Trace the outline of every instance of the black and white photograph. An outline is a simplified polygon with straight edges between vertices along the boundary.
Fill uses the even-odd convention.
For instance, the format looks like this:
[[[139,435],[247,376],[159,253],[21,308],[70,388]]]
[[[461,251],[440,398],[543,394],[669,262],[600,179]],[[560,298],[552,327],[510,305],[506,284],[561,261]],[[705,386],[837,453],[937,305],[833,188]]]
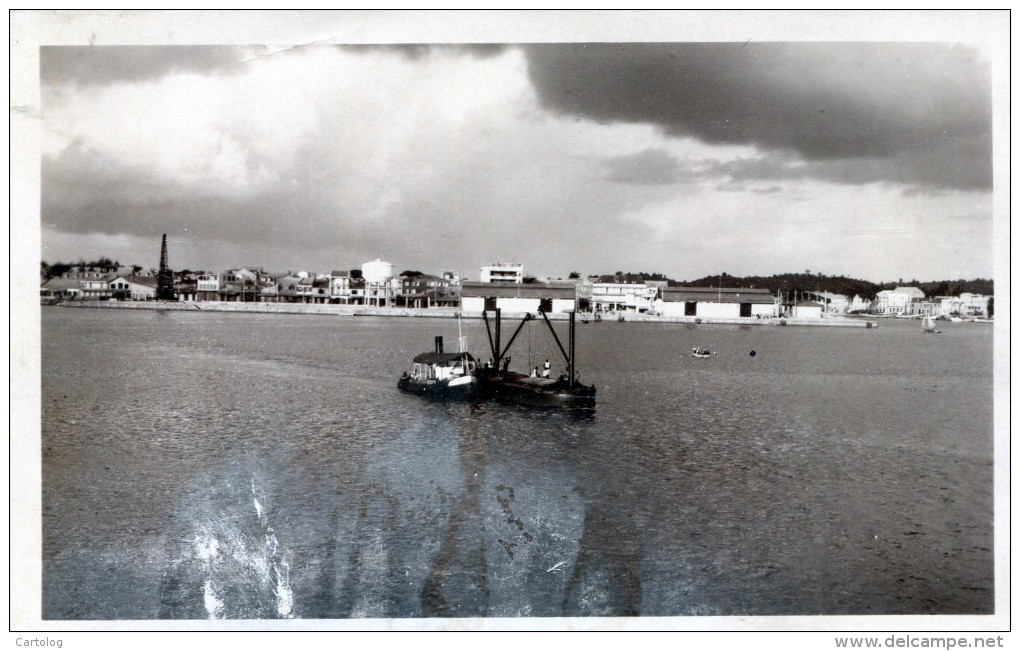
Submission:
[[[823,632],[821,646],[934,646],[950,630],[960,646],[997,646],[1009,630],[1009,420],[1008,11],[26,11],[11,12],[11,378],[11,634],[19,646],[51,646],[73,631],[599,630]]]

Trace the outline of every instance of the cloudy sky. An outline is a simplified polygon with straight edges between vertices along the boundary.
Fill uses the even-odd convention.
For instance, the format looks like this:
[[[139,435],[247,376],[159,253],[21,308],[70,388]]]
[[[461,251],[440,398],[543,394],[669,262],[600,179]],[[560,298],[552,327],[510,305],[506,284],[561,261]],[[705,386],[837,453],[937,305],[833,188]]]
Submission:
[[[42,139],[40,221],[43,260],[106,257],[156,267],[161,233],[169,234],[171,266],[203,270],[256,265],[275,271],[348,269],[379,257],[401,269],[453,270],[473,279],[489,261],[517,261],[536,277],[649,270],[688,280],[711,274],[762,275],[803,270],[881,280],[992,277],[992,66],[988,51],[954,42],[739,42],[508,44],[489,45],[115,46],[44,46],[40,52]]]

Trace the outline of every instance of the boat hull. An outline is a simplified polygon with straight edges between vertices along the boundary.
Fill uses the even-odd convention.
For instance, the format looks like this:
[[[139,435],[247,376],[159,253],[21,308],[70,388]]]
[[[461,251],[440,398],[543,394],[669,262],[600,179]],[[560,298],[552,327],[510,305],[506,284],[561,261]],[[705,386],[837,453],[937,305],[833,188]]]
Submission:
[[[564,380],[546,380],[538,378],[532,378],[512,372],[498,372],[479,375],[480,392],[483,397],[524,406],[551,407],[594,408],[596,404],[596,387],[576,383],[572,385]]]
[[[397,387],[406,392],[429,398],[454,400],[463,399],[472,399],[479,396],[479,383],[477,378],[473,376],[465,376],[443,381],[417,381],[410,377],[401,378],[398,382]]]

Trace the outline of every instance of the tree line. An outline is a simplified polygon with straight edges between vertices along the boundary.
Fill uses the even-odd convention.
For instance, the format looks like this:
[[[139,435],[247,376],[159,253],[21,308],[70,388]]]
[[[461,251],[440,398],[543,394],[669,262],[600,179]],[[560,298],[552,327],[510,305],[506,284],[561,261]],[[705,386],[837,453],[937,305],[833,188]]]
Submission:
[[[994,283],[992,279],[918,281],[914,278],[908,281],[901,278],[896,281],[878,283],[845,276],[831,276],[819,273],[813,274],[808,270],[802,273],[787,273],[768,276],[732,276],[726,273],[702,277],[691,281],[676,281],[660,273],[632,272],[617,272],[613,274],[599,276],[600,282],[615,282],[638,283],[648,281],[666,281],[669,287],[707,287],[768,289],[772,295],[781,292],[786,295],[809,292],[824,292],[849,296],[860,296],[867,300],[873,300],[879,291],[894,289],[901,286],[917,287],[928,297],[957,295],[968,292],[985,295],[994,295]]]
[[[117,269],[121,266],[119,262],[106,257],[101,257],[95,260],[87,261],[81,259],[77,262],[55,262],[51,264],[44,261],[41,262],[41,274],[47,281],[51,278],[61,276],[65,273],[77,267],[88,267],[109,270]],[[141,266],[135,265],[132,269],[142,270]]]

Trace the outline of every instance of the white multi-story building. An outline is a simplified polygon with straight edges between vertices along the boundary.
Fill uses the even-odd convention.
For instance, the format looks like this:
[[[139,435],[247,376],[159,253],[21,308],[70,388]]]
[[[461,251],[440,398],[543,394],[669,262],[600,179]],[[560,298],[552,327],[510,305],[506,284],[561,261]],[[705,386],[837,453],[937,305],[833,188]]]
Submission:
[[[913,311],[913,303],[915,299],[924,299],[924,292],[918,288],[914,287],[898,287],[892,290],[884,290],[877,293],[873,306],[873,310],[880,314],[911,314]]]
[[[481,267],[480,270],[480,282],[487,283],[505,283],[510,284],[515,283],[520,285],[523,281],[523,265],[514,263],[505,263],[497,262],[490,265]]]
[[[196,292],[199,292],[199,297],[203,297],[203,293],[214,293],[218,292],[220,288],[219,274],[200,274],[196,280]]]
[[[988,317],[989,313],[988,304],[992,297],[979,294],[969,293],[962,293],[958,296],[953,296],[939,297],[941,300],[941,314],[946,316],[977,317]]]
[[[660,288],[642,283],[605,283],[597,282],[590,285],[590,304],[593,311],[613,312],[618,311],[627,311],[646,312],[653,309]]]
[[[329,277],[329,301],[335,303],[347,304],[351,302],[352,295],[352,279],[349,271],[337,270],[333,270]]]
[[[80,279],[83,300],[105,300],[110,298],[112,294],[109,285],[108,279],[104,277],[88,277]]]

